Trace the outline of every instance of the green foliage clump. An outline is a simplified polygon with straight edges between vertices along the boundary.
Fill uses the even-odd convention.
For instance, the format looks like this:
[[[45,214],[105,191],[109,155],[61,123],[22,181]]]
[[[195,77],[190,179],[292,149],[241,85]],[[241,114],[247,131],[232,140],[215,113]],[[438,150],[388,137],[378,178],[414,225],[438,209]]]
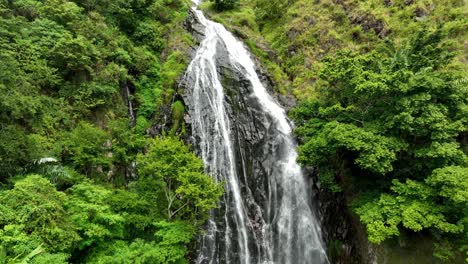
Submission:
[[[70,162],[78,168],[83,168],[83,172],[88,174],[92,172],[93,167],[102,166],[109,166],[110,162],[105,152],[110,151],[109,147],[105,147],[108,136],[106,132],[88,123],[80,122],[76,128],[75,128],[65,136],[64,149],[70,157]]]
[[[319,164],[326,163],[328,158],[340,150],[343,149],[358,153],[355,162],[361,167],[375,173],[382,174],[389,172],[393,170],[392,164],[397,158],[397,153],[406,146],[396,138],[384,137],[368,131],[353,124],[346,124],[333,121],[323,124],[318,134],[313,135],[300,149],[301,156],[299,161],[315,164]]]
[[[47,258],[65,258],[69,257],[72,250],[76,245],[80,238],[75,228],[65,207],[66,196],[63,192],[58,192],[52,184],[47,180],[38,175],[32,175],[17,182],[13,189],[0,192],[2,203],[0,207],[0,246],[6,259],[23,258],[35,250],[39,247],[45,252],[52,254]]]
[[[89,262],[96,263],[118,263],[122,264],[139,263],[172,264],[179,264],[188,263],[185,257],[187,253],[187,248],[186,244],[190,242],[194,234],[193,227],[183,222],[161,222],[157,224],[159,230],[156,234],[156,241],[148,242],[141,239],[137,239],[130,243],[121,240],[117,240],[103,245],[103,248],[89,258]]]
[[[150,120],[155,113],[158,107],[162,102],[162,96],[163,92],[162,88],[160,84],[160,73],[159,64],[155,64],[146,72],[140,78],[136,84],[136,100],[138,104],[137,112],[139,116]]]
[[[103,187],[95,185],[90,182],[84,182],[75,185],[66,191],[69,193],[65,206],[70,214],[70,218],[73,222],[81,238],[77,248],[83,249],[103,242],[109,240],[117,238],[122,238],[123,234],[124,218],[113,211],[108,202],[112,192]]]
[[[138,171],[141,177],[139,183],[135,187],[142,192],[148,192],[153,196],[151,199],[160,206],[161,211],[165,211],[165,214],[168,219],[188,219],[202,222],[206,219],[201,218],[208,210],[216,207],[218,198],[222,193],[222,186],[219,184],[215,184],[211,178],[203,172],[203,162],[198,158],[178,139],[163,138],[161,139],[155,139],[145,155],[140,154],[137,160],[139,165]]]
[[[163,64],[162,69],[162,74],[161,72],[163,82],[163,86],[167,87],[168,88],[172,88],[175,86],[177,79],[183,72],[185,70],[186,60],[185,56],[180,52],[175,52],[168,56],[167,61]]]

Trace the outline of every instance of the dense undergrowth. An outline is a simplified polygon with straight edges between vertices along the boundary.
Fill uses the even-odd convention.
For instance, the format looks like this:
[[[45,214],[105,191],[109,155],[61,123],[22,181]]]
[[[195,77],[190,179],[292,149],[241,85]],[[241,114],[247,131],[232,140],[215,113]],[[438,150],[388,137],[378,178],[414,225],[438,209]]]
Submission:
[[[412,248],[425,256],[418,262],[462,262],[467,259],[468,211],[468,163],[467,74],[468,8],[465,2],[457,0],[430,1],[374,0],[363,1],[331,0],[312,1],[298,0],[259,0],[255,1],[240,1],[239,7],[219,13],[206,2],[203,7],[212,18],[226,26],[244,40],[278,84],[277,91],[294,94],[301,102],[290,114],[299,126],[296,131],[302,140],[299,160],[304,164],[317,167],[322,184],[333,192],[345,191],[353,201],[350,207],[358,216],[366,228],[369,240],[377,244],[395,241],[402,247]],[[413,256],[407,259],[390,257],[391,261],[410,261],[417,253],[405,253]],[[427,241],[418,250],[411,241]]]
[[[187,50],[192,43],[191,36],[182,28],[190,4],[181,0],[105,1],[29,0],[5,1],[0,2],[0,263],[185,263],[192,239],[205,219],[208,209],[215,207],[223,189],[203,173],[203,163],[176,137],[184,132],[183,116],[184,105],[175,99],[177,92],[176,80],[183,72],[187,63]],[[147,135],[149,130],[162,114],[170,115],[172,109],[172,119],[162,133],[172,137],[151,139]]]

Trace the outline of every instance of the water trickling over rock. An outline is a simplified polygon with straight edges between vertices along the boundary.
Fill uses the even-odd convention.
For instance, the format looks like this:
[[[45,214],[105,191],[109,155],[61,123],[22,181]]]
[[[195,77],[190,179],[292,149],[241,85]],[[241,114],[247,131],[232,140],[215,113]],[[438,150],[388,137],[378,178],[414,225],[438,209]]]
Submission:
[[[192,10],[197,23],[194,30],[203,37],[199,47],[189,66],[182,82],[186,89],[185,101],[188,107],[193,140],[205,164],[207,172],[219,182],[225,182],[225,192],[219,208],[211,212],[210,219],[206,226],[206,233],[200,238],[199,252],[196,262],[206,264],[230,263],[237,264],[258,264],[267,263],[290,264],[317,264],[328,263],[321,237],[320,226],[314,214],[308,183],[296,161],[297,153],[290,123],[285,112],[267,92],[266,85],[257,74],[255,65],[245,46],[221,25],[205,18],[202,12],[194,7]]]

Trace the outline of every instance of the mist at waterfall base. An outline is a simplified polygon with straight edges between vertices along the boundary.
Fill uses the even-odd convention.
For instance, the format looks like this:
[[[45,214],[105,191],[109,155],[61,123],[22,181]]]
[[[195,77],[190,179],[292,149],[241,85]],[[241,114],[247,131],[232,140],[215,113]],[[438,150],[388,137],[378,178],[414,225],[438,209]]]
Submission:
[[[199,241],[199,250],[196,263],[205,264],[231,263],[238,264],[264,264],[268,263],[289,264],[317,264],[328,263],[321,236],[321,230],[311,204],[311,197],[307,182],[299,166],[296,162],[297,154],[291,126],[285,112],[268,93],[266,88],[255,69],[255,65],[245,46],[221,25],[205,18],[202,12],[192,7],[194,17],[203,32],[199,32],[203,38],[197,51],[185,74],[183,82],[186,87],[186,102],[189,113],[193,140],[205,164],[207,172],[219,182],[224,182],[225,193],[221,200],[220,208],[212,211],[204,233]]]

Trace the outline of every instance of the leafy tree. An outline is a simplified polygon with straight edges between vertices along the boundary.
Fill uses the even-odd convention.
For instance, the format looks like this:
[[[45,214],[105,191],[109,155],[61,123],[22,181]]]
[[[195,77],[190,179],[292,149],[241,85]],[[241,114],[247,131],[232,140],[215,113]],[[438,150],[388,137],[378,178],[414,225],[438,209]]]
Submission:
[[[185,257],[187,253],[187,244],[192,240],[193,234],[193,226],[183,222],[161,222],[157,224],[159,229],[156,234],[156,241],[149,242],[141,239],[137,239],[130,243],[124,241],[118,240],[108,244],[104,244],[102,249],[95,250],[88,262],[95,263],[117,263],[121,264],[140,263],[171,264],[179,264],[188,263]]]
[[[124,218],[124,231],[123,238],[128,241],[139,238],[150,240],[154,239],[154,233],[156,232],[156,228],[154,222],[164,219],[164,212],[159,210],[157,205],[146,197],[132,190],[117,189],[113,191],[112,195],[108,197],[107,201],[112,211],[117,213]]]
[[[300,148],[301,154],[300,161],[318,164],[327,162],[327,157],[332,155],[342,149],[346,149],[350,151],[354,151],[358,153],[358,157],[355,158],[355,163],[364,169],[377,173],[383,174],[393,170],[392,164],[397,158],[397,153],[406,146],[405,144],[396,138],[381,136],[366,130],[353,124],[340,123],[332,120],[331,122],[325,123],[318,132]]]
[[[151,242],[145,241],[141,239],[137,239],[130,243],[119,240],[114,241],[108,244],[104,244],[102,249],[96,249],[89,259],[90,263],[117,263],[121,264],[138,263],[177,264],[188,263],[185,257],[187,253],[187,244],[192,240],[193,230],[192,226],[182,222],[175,222],[171,223],[165,222],[161,222],[157,224],[159,230],[156,234],[157,240]]]
[[[461,208],[468,203],[468,179],[466,176],[468,172],[468,168],[465,167],[453,166],[452,166],[434,170],[432,174],[426,181],[426,183],[437,191],[437,195],[447,200],[447,202],[452,203],[457,205],[461,205]]]
[[[146,142],[146,140],[141,131],[138,131],[138,128],[130,128],[130,120],[126,118],[123,118],[112,121],[109,125],[110,131],[110,135],[112,139],[111,144],[112,162],[113,166],[111,175],[107,175],[112,177],[115,184],[125,184],[130,181],[133,173],[132,169],[134,166],[134,162],[138,153],[142,150]]]
[[[73,164],[80,169],[86,174],[90,174],[99,166],[109,167],[109,160],[106,154],[110,150],[106,143],[108,141],[108,137],[107,133],[96,127],[88,123],[80,122],[77,127],[67,134],[67,138],[64,142],[65,151],[67,151],[69,156],[69,160],[73,161]]]
[[[208,210],[216,207],[218,199],[222,193],[222,188],[220,184],[216,184],[211,177],[203,173],[203,162],[183,144],[180,140],[171,138],[155,138],[145,155],[139,155],[138,160],[138,171],[140,179],[136,184],[136,189],[144,194],[150,195],[150,199],[161,208],[161,211],[165,211],[167,219],[187,219],[195,221],[204,219]]]
[[[0,128],[0,138],[3,140],[0,140],[0,169],[2,180],[19,172],[19,167],[25,165],[30,160],[31,156],[29,152],[25,150],[29,144],[26,134],[22,128],[14,125],[7,125]]]
[[[88,182],[84,182],[73,186],[68,190],[69,195],[65,203],[65,207],[70,214],[70,218],[76,226],[78,232],[82,238],[79,244],[81,250],[94,244],[115,238],[121,238],[123,235],[124,218],[118,214],[114,213],[110,207],[107,200],[111,197],[112,192],[100,186]]]
[[[400,235],[399,225],[414,231],[421,231],[425,229],[431,229],[434,233],[467,235],[466,225],[468,221],[468,177],[468,167],[451,166],[437,169],[423,182],[418,182],[408,179],[404,184],[394,179],[391,194],[382,194],[379,199],[365,204],[356,210],[367,229],[370,242],[379,243],[392,236]],[[441,241],[447,246],[442,250],[437,246],[436,256],[447,261],[453,259],[455,255],[449,242]]]

